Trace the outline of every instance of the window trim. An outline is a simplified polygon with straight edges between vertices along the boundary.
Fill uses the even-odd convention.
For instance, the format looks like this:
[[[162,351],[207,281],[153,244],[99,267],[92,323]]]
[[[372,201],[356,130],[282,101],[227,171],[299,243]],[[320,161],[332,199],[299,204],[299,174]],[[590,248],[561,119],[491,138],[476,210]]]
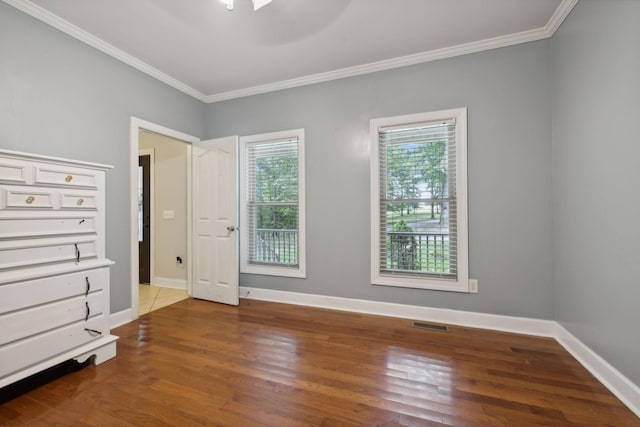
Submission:
[[[240,187],[240,204],[239,208],[240,214],[240,273],[299,278],[306,278],[306,233],[305,190],[305,159],[304,128],[284,131],[273,132],[239,137],[240,153],[239,159]],[[298,267],[291,267],[264,265],[255,265],[248,262],[249,235],[248,216],[246,205],[247,193],[247,172],[246,168],[247,154],[247,145],[252,143],[282,140],[289,138],[297,138],[298,142],[298,244],[299,248],[298,257]]]
[[[370,163],[370,200],[371,250],[371,284],[389,286],[460,292],[469,292],[468,255],[468,209],[467,186],[467,108],[457,108],[431,112],[372,119],[370,123],[370,138],[371,142]],[[380,248],[380,186],[379,129],[383,127],[441,120],[456,119],[456,194],[458,222],[457,249],[457,280],[451,280],[426,277],[422,278],[386,275],[380,272],[379,264]]]

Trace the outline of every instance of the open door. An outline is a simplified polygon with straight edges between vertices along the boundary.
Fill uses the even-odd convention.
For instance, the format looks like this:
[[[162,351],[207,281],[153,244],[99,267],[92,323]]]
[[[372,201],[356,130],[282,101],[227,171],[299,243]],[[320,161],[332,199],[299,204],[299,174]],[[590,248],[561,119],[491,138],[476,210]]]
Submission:
[[[237,166],[238,158],[238,136],[233,136],[194,143],[192,150],[193,225],[193,280],[192,297],[234,305],[239,304],[239,272],[237,224],[238,212]]]

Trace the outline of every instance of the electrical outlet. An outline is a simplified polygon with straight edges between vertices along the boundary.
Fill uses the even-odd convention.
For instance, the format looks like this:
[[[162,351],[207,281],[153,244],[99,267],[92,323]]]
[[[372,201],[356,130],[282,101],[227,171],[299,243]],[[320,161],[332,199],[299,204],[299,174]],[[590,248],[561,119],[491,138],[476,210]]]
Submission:
[[[478,293],[478,280],[476,279],[469,279],[469,293]]]

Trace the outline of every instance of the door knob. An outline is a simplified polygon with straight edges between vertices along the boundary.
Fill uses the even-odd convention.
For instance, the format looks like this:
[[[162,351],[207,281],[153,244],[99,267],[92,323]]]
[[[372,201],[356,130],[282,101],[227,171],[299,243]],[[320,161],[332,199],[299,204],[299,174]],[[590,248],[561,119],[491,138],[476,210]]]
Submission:
[[[235,226],[229,226],[225,228],[230,232],[236,231],[234,230],[236,229]]]

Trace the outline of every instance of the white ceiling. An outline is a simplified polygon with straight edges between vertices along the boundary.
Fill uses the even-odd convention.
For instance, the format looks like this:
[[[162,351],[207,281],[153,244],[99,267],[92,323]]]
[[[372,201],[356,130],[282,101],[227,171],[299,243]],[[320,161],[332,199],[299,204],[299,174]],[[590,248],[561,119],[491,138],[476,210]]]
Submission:
[[[578,0],[276,0],[254,13],[250,0],[235,0],[235,11],[228,11],[219,0],[2,0],[145,72],[205,102],[210,102],[375,71],[550,37]]]

